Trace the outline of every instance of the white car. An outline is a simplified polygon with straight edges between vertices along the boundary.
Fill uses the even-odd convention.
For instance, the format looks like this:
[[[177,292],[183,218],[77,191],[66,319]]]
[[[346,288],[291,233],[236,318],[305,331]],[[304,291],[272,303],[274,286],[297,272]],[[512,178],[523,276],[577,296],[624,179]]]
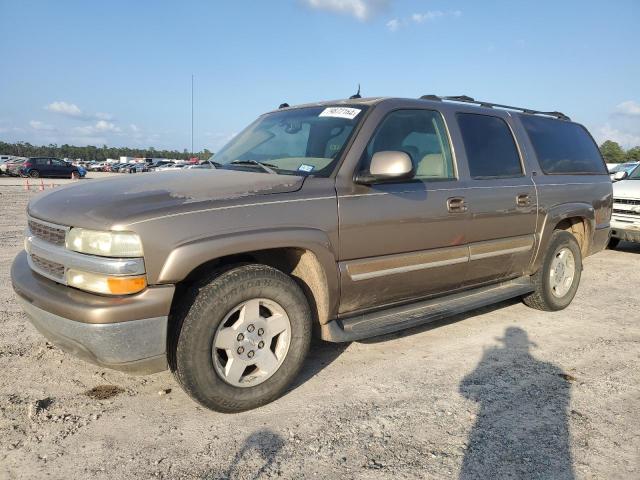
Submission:
[[[178,165],[174,163],[173,164],[169,164],[159,167],[155,169],[156,172],[165,171],[171,171],[181,169],[184,167],[182,165]]]
[[[615,249],[621,240],[640,243],[640,167],[636,166],[636,168],[629,173],[625,171],[620,171],[615,174],[618,181],[613,184],[613,191],[614,199],[613,212],[611,222],[611,238],[609,244],[609,248]]]
[[[629,176],[640,164],[640,162],[636,161],[631,161],[629,162],[621,163],[610,169],[609,170],[611,180],[615,182],[620,179],[615,176],[620,172],[626,172]]]

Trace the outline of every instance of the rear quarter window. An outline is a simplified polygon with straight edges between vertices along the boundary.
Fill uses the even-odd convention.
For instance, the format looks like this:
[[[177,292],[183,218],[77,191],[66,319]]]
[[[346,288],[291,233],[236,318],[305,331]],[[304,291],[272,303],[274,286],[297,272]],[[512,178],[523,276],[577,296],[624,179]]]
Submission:
[[[533,146],[541,168],[545,174],[607,174],[607,169],[595,142],[583,126],[575,123],[547,118],[522,115],[520,118]]]

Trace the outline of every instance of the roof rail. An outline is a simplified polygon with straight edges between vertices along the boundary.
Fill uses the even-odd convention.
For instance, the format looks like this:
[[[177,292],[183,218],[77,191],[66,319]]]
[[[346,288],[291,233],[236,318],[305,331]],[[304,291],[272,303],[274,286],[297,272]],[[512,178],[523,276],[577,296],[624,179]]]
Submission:
[[[473,104],[488,108],[498,108],[518,111],[529,114],[549,116],[562,120],[569,120],[571,118],[561,112],[555,111],[539,111],[531,109],[500,104],[489,102],[475,100],[474,98],[465,95],[455,96],[442,96],[442,97],[435,95],[424,95],[419,98],[423,100],[442,101],[448,101]]]

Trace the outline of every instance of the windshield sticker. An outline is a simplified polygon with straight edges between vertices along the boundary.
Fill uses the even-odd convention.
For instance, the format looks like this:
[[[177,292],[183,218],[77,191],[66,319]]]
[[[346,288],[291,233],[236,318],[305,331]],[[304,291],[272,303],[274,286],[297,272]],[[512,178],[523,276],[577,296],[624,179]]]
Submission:
[[[362,110],[356,108],[340,107],[328,107],[323,110],[319,115],[319,117],[332,117],[343,118],[351,120],[355,118]]]
[[[298,168],[298,171],[300,171],[308,173],[312,172],[314,170],[314,166],[305,164],[301,164]]]

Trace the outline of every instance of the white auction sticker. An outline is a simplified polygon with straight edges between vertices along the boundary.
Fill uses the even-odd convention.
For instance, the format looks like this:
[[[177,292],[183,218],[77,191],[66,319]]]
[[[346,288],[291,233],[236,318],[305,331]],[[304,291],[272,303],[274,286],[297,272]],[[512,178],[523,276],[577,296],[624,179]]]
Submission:
[[[349,119],[353,119],[362,111],[356,108],[342,107],[328,107],[323,110],[319,115],[321,117],[333,117]]]

